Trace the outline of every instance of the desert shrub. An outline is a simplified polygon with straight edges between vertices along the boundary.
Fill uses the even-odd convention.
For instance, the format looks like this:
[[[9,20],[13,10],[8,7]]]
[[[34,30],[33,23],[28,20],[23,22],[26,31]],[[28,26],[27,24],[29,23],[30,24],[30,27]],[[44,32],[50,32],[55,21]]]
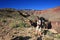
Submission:
[[[60,34],[57,34],[53,36],[56,38],[60,38]]]
[[[13,28],[17,28],[21,26],[18,24],[15,25],[13,25]]]
[[[45,38],[45,40],[53,40],[53,38]]]
[[[0,17],[4,16],[2,15],[4,14],[0,14]]]
[[[60,35],[58,35],[57,38],[60,38]]]
[[[51,36],[53,33],[48,30],[47,35]]]
[[[24,27],[25,25],[25,23],[20,23],[20,27]]]
[[[7,17],[12,18],[12,16],[11,15],[7,15]]]
[[[24,27],[30,27],[30,25],[26,23],[25,22]]]
[[[13,26],[14,28],[23,27],[30,27],[30,25],[26,23],[20,22],[22,23],[16,24]]]
[[[10,23],[10,26],[15,27],[13,28],[24,27],[25,26],[25,22],[24,24],[22,20],[16,20],[18,19],[14,20],[14,22]],[[16,23],[16,21],[17,21],[17,22]]]
[[[8,21],[6,20],[2,20],[2,22],[6,23]]]

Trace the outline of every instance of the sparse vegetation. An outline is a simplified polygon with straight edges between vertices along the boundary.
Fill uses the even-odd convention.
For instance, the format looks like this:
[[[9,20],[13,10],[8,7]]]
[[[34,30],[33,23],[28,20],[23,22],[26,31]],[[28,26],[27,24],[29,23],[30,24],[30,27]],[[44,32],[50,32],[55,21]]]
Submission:
[[[28,36],[31,37],[31,40],[36,40],[39,37],[35,36],[35,28],[33,26],[31,26],[30,22],[29,22],[30,20],[32,21],[35,22],[36,15],[33,14],[31,14],[35,12],[31,10],[16,10],[16,9],[12,9],[12,8],[9,9],[9,8],[8,9],[6,8],[6,9],[0,9],[0,39],[2,37],[5,38],[5,40],[7,40],[7,38],[12,38],[11,36],[13,36],[13,38],[18,36],[23,36],[21,38],[23,37],[24,38],[24,36]],[[60,39],[60,34],[56,34],[56,35],[49,31],[47,32],[47,34],[45,35],[45,40],[53,40],[54,38]],[[50,12],[47,12],[47,14],[45,13],[45,14],[41,14],[42,15],[36,14],[40,16],[42,16],[46,18],[49,19],[49,16],[50,18],[53,17],[54,18],[53,16],[55,15],[50,14]],[[47,16],[47,15],[49,15]],[[48,36],[50,36],[48,37]],[[51,38],[51,37],[53,37]],[[38,12],[37,12],[38,13]],[[52,19],[51,19],[52,20]],[[13,28],[13,29],[12,29]],[[9,40],[10,40],[10,39]]]

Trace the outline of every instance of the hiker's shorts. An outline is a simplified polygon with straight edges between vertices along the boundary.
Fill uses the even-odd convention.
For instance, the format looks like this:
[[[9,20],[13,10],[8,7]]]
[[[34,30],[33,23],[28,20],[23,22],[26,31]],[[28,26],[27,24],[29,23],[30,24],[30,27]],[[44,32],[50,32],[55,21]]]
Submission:
[[[38,25],[36,28],[36,31],[40,31],[41,33],[41,26],[40,29]]]
[[[38,31],[41,32],[41,26]]]

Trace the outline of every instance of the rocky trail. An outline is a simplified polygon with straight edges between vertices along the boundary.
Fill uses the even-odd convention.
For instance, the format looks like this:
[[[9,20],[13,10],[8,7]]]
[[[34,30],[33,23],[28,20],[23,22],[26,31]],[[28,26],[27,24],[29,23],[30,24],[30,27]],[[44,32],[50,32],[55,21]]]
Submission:
[[[0,31],[0,40],[60,40],[60,38],[57,39],[56,35],[57,36],[57,34],[53,34],[54,33],[48,32],[47,35],[44,36],[41,36],[42,37],[38,36],[35,34],[35,28],[34,27],[26,28],[25,27],[22,27],[22,28],[14,28],[9,30],[7,29],[2,29],[2,31]],[[8,31],[9,31],[9,32]],[[8,33],[7,32],[8,32]],[[59,34],[60,35],[60,34]]]
[[[35,36],[35,28],[14,28],[10,30],[7,30],[6,32],[5,30],[3,32],[0,32],[0,40],[22,40],[23,39],[23,40],[28,40],[29,39],[29,40],[36,40],[36,36]],[[17,39],[16,37],[18,37]],[[18,39],[19,37],[20,39]],[[5,32],[4,32],[5,31]],[[8,31],[9,31],[9,32]],[[7,33],[8,32],[8,33]],[[20,38],[21,37],[21,38]],[[24,38],[24,39],[23,38]]]

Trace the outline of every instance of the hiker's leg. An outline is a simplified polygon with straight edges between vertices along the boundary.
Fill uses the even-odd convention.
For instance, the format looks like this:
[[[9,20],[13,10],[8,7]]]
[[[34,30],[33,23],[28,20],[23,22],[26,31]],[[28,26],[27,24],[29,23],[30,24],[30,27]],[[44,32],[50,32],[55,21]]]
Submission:
[[[38,27],[37,25],[36,30],[36,34],[38,34],[39,25]]]
[[[38,34],[41,36],[41,28],[40,26]]]

